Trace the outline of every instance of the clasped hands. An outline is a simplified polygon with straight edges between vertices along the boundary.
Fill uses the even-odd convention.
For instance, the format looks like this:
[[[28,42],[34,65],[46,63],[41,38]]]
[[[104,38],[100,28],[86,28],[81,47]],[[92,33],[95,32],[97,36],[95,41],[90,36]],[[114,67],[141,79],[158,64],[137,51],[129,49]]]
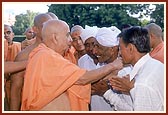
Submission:
[[[99,80],[99,81],[93,84],[92,85],[91,89],[92,89],[91,91],[92,95],[96,95],[103,96],[103,95],[109,88],[108,83],[107,85],[107,81],[108,79],[112,87],[112,89],[120,92],[124,94],[129,94],[130,90],[134,87],[134,84],[135,80],[134,79],[130,81],[130,79],[129,75],[128,75],[121,77],[120,77],[116,75],[114,75],[115,73],[110,74],[112,75],[108,75],[112,77],[108,77],[105,79]]]

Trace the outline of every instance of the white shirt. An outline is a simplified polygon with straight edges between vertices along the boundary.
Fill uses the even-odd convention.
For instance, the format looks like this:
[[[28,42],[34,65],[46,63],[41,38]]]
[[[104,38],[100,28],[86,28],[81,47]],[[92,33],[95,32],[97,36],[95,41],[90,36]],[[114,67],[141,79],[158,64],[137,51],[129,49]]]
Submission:
[[[138,61],[133,68],[133,69],[130,74],[130,79],[131,81],[134,77],[135,79],[135,81],[134,88],[131,89],[130,94],[130,98],[131,100],[129,101],[126,99],[121,97],[121,94],[117,94],[115,93],[111,90],[106,91],[106,92],[104,95],[105,98],[114,106],[116,110],[124,110],[143,111],[159,111],[163,110],[164,105],[164,67],[162,63],[152,58],[151,57],[149,54],[147,54],[144,56],[139,60]]]
[[[87,70],[91,70],[96,69],[96,65],[91,57],[87,54],[83,55],[78,61],[78,65],[79,67]]]
[[[97,95],[93,95],[91,101],[91,109],[94,110],[99,111],[97,110],[101,111],[99,110],[104,111],[114,111],[115,109],[115,107],[107,102],[105,101],[103,97]],[[132,66],[129,66],[125,67],[121,70],[118,72],[118,76],[121,77],[126,76],[124,75],[130,74],[130,73],[132,70]],[[131,102],[131,99],[129,95],[126,95],[122,94],[121,97],[125,99],[127,102]],[[109,90],[113,91],[110,89],[109,89]]]
[[[110,105],[111,104],[109,104],[105,101],[103,97],[96,95],[92,95],[91,98],[91,111],[111,111],[112,109]],[[78,66],[85,69],[90,70],[96,69],[102,66],[97,66],[94,62],[92,58],[87,54],[83,55],[78,61]]]

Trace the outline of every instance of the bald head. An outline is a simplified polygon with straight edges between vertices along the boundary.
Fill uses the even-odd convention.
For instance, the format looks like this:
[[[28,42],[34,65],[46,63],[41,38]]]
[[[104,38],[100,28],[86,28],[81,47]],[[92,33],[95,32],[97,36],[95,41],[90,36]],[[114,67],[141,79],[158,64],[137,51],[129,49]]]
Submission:
[[[12,33],[13,31],[11,27],[11,26],[4,24],[4,29],[7,29],[11,31]]]
[[[59,53],[62,55],[66,54],[65,53],[69,48],[69,36],[68,31],[69,33],[69,27],[67,23],[61,20],[55,20],[53,19],[48,21],[43,24],[42,35],[43,43],[50,48]]]
[[[48,38],[48,36],[54,33],[55,34],[59,34],[65,32],[65,33],[68,32],[69,28],[69,27],[66,22],[65,22],[61,20],[50,20],[48,21],[43,24],[42,35],[43,39]]]
[[[44,13],[45,14],[40,14],[36,16],[35,15],[34,22],[34,26],[39,27],[41,27],[43,24],[45,22],[53,18],[49,15]]]
[[[145,26],[148,30],[149,34],[153,34],[154,35],[158,38],[162,38],[162,30],[160,26],[154,23],[151,23]]]
[[[58,20],[58,18],[55,14],[51,12],[47,12],[47,14],[51,16],[53,19]]]
[[[41,41],[42,36],[41,38],[41,32],[43,25],[43,23],[47,21],[52,19],[52,17],[45,13],[41,14],[38,14],[36,17],[35,15],[34,22],[33,30],[36,35],[36,39],[37,39]],[[36,40],[36,41],[37,41],[38,40]]]
[[[25,30],[24,34],[25,33],[32,29],[33,28],[29,27]]]

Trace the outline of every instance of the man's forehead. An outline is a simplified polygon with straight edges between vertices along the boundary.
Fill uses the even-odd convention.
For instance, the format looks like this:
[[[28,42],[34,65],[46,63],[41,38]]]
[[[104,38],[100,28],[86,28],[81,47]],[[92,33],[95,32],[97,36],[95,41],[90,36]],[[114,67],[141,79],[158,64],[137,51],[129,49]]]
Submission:
[[[75,31],[71,33],[71,36],[80,36],[80,32],[79,31]]]
[[[8,26],[6,26],[5,25],[4,30],[8,30],[12,31],[12,28]]]
[[[92,43],[95,42],[93,43],[98,43],[96,39],[97,38],[91,37],[90,37],[84,42],[87,43]]]

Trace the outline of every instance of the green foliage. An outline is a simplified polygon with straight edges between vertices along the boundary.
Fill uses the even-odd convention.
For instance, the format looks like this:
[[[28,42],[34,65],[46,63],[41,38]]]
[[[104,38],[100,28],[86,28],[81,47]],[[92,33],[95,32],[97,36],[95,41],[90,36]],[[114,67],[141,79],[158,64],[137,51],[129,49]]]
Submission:
[[[70,28],[74,25],[80,25],[84,27],[85,25],[103,27],[118,26],[116,27],[121,28],[122,24],[126,24],[137,25],[143,26],[150,22],[154,22],[162,27],[163,30],[164,26],[164,5],[162,4],[155,4],[156,7],[155,10],[149,8],[149,4],[51,4],[48,11],[51,12],[55,13],[59,18],[60,19],[65,21],[69,24]],[[16,16],[16,20],[15,24],[13,28],[15,35],[23,35],[23,34],[27,27],[32,26],[34,17],[38,14],[30,11],[26,11],[28,12],[25,14],[21,14]],[[149,21],[145,20],[141,21],[140,19],[145,15],[146,16],[150,16],[151,20]],[[139,17],[135,18],[129,15],[133,15],[135,14],[140,14]]]
[[[161,27],[164,31],[164,5],[162,4],[156,4],[156,8],[155,11],[152,12],[151,17],[152,22],[154,22],[160,26],[161,26]]]
[[[141,21],[141,26],[143,26],[143,27],[149,23],[149,21],[145,19]]]
[[[120,28],[122,24],[141,25],[141,23],[138,18],[139,18],[143,17],[142,16],[142,14],[145,15],[150,15],[151,11],[151,9],[149,9],[149,4],[51,4],[49,7],[49,12],[52,12],[56,14],[59,18],[60,19],[66,21],[69,25],[71,27],[74,25],[80,25],[84,27],[85,25],[102,27],[107,26],[105,27],[116,26]],[[137,13],[141,12],[141,14],[137,19],[132,17],[128,14],[139,14]],[[142,12],[145,10],[148,10],[144,14]]]
[[[33,24],[34,16],[38,14],[33,12],[32,12],[28,10],[27,9],[27,13],[25,14],[21,14],[16,16],[16,21],[13,27],[13,32],[14,30],[15,35],[21,35],[25,32],[26,28],[33,26]]]

